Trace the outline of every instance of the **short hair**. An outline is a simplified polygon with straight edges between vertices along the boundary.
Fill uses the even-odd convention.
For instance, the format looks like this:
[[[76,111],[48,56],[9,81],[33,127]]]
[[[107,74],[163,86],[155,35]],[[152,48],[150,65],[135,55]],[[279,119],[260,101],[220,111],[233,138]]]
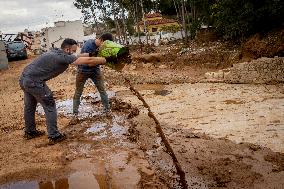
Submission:
[[[103,41],[110,40],[108,41],[113,41],[113,35],[110,33],[104,33],[98,38],[101,39]]]
[[[74,39],[68,38],[64,39],[64,40],[61,45],[62,50],[63,49],[69,47],[73,45],[77,45],[77,43]]]

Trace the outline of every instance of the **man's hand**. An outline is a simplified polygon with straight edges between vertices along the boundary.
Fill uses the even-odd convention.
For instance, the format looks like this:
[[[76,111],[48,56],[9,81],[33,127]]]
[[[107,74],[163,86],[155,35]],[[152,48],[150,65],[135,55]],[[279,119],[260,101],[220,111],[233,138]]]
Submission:
[[[89,57],[97,57],[97,56],[99,52],[97,49],[95,52],[93,52],[89,53]]]

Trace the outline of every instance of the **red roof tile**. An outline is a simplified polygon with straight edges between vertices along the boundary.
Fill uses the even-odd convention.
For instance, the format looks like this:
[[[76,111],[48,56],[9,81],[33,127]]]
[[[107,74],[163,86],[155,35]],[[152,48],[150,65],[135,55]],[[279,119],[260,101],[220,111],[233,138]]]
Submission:
[[[168,19],[162,18],[163,19],[150,20],[146,20],[145,23],[146,21],[146,25],[156,25],[170,23],[176,23],[177,21],[172,19]],[[137,23],[139,24],[137,25],[144,25],[144,21],[141,21]]]
[[[147,13],[149,14],[145,14],[145,18],[150,18],[161,17],[163,16],[159,13]]]

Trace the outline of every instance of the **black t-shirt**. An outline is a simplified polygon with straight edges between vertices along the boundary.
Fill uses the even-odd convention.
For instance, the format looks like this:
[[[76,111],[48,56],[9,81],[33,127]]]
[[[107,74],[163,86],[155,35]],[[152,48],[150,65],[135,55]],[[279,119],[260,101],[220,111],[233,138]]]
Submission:
[[[32,63],[25,67],[24,72],[23,70],[22,76],[27,77],[35,81],[46,81],[51,79],[57,76],[62,73],[68,68],[69,64],[73,63],[77,58],[77,57],[73,55],[69,55],[61,49],[54,49],[50,51],[46,53],[45,53],[33,61]]]

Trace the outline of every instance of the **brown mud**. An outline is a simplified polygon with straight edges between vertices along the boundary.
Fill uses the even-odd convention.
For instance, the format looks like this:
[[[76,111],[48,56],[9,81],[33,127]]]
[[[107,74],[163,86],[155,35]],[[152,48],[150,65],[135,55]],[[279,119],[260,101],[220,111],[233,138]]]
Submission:
[[[283,85],[258,86],[197,83],[204,78],[204,72],[226,67],[237,61],[238,52],[232,49],[225,50],[219,42],[199,48],[194,45],[179,55],[181,48],[177,46],[165,46],[155,51],[159,52],[172,52],[159,62],[142,62],[138,60],[132,65],[127,65],[123,72],[135,85],[157,118],[184,172],[189,188],[252,188],[263,189],[270,188],[283,189],[284,183],[283,124]],[[178,176],[171,158],[166,152],[160,137],[156,134],[154,121],[148,117],[147,112],[140,102],[124,85],[123,79],[110,70],[105,69],[106,85],[112,104],[112,116],[103,116],[101,103],[91,82],[87,83],[78,121],[71,125],[71,101],[74,91],[75,69],[71,68],[58,77],[48,82],[56,97],[58,108],[58,128],[67,134],[67,140],[52,146],[47,145],[48,140],[46,136],[30,140],[23,140],[23,94],[18,84],[18,79],[22,70],[32,59],[10,63],[8,70],[0,71],[0,153],[0,188],[62,189],[115,188],[178,188],[176,180]],[[37,128],[46,130],[44,117],[39,108],[36,117]],[[213,57],[217,49],[222,49],[221,53]]]

